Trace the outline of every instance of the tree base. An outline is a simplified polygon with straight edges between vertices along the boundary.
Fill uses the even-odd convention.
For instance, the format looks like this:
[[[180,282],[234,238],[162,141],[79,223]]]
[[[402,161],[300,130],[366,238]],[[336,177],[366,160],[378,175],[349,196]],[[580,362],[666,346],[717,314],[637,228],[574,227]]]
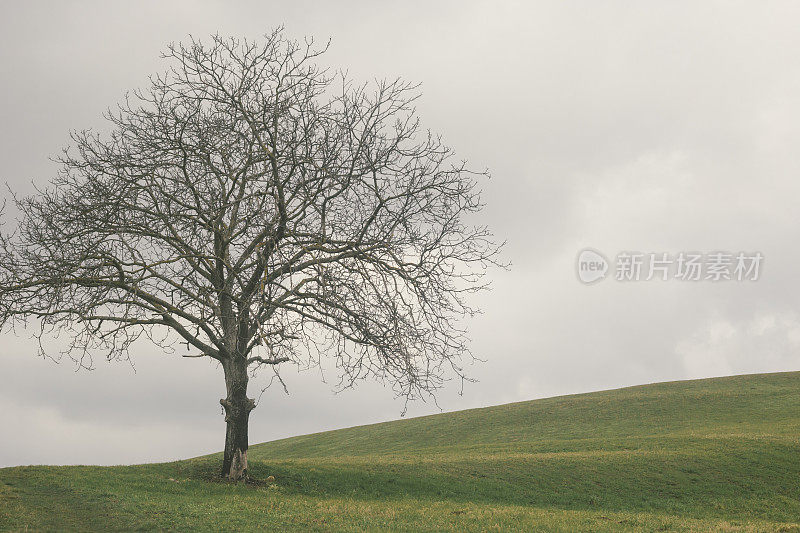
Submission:
[[[237,482],[240,481],[248,481],[248,470],[247,451],[238,449],[234,451],[234,452],[230,462],[230,467],[226,469],[228,470],[223,472],[223,477],[229,481]]]

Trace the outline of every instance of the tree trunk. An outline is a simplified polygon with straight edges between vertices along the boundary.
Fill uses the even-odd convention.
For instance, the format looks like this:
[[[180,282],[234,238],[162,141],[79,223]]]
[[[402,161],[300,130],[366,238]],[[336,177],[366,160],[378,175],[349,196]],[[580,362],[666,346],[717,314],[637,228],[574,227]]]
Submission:
[[[246,396],[248,380],[246,363],[244,358],[233,358],[223,363],[227,392],[227,397],[219,401],[225,410],[225,419],[227,427],[222,470],[222,476],[232,481],[246,480],[248,473],[247,451],[248,447],[248,425],[250,412],[255,406],[255,402]]]

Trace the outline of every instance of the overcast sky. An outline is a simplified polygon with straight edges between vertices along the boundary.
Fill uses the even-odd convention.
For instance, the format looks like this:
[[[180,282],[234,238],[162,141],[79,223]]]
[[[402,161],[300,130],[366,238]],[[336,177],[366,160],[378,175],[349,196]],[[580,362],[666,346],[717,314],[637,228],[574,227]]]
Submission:
[[[20,194],[47,183],[56,168],[47,159],[67,144],[69,129],[105,128],[100,113],[165,66],[158,54],[169,42],[216,33],[254,38],[283,23],[289,37],[333,39],[324,64],[347,69],[357,80],[399,76],[422,83],[421,118],[476,168],[489,167],[493,178],[485,184],[485,220],[508,245],[504,253],[513,268],[493,273],[494,289],[475,299],[485,313],[469,322],[475,355],[485,361],[466,366],[475,383],[450,385],[439,396],[439,407],[445,411],[651,382],[758,372],[800,370],[800,208],[800,31],[800,4],[793,2],[443,2],[363,3],[171,2],[2,2],[0,11],[0,179]],[[133,351],[133,365],[99,362],[91,373],[35,357],[35,344],[22,332],[0,334],[0,464],[132,463],[176,459],[221,450],[225,427],[218,400],[225,395],[221,369],[204,361],[170,357],[142,342]],[[390,389],[369,382],[335,396],[336,372],[330,362],[321,370],[283,373],[291,394],[274,387],[265,391],[251,417],[250,442],[398,418],[403,406]],[[760,252],[765,257],[758,281],[615,281],[613,267],[607,279],[587,287],[576,276],[576,254],[589,246],[612,260],[621,252]],[[440,412],[436,405],[412,404],[408,416]],[[250,383],[257,397],[264,380]]]

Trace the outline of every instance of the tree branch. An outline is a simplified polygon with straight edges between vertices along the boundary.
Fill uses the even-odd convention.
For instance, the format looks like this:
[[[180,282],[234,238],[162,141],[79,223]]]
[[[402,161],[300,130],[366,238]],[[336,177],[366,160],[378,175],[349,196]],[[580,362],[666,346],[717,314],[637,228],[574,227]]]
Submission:
[[[281,363],[290,361],[291,360],[287,357],[264,358],[259,356],[254,356],[247,359],[247,364],[248,366],[253,363],[256,363],[268,365],[276,365]]]

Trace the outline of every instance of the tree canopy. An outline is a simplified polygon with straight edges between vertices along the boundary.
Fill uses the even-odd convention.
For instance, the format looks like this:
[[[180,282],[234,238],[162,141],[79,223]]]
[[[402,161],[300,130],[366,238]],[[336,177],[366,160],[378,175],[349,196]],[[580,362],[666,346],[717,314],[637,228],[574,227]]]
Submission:
[[[14,229],[0,234],[0,326],[37,320],[41,333],[68,332],[71,342],[65,352],[86,366],[100,350],[110,359],[127,358],[130,345],[143,335],[166,349],[184,342],[187,356],[208,357],[223,364],[229,395],[223,402],[230,418],[232,406],[246,404],[247,377],[257,370],[287,362],[311,364],[323,357],[333,357],[347,387],[367,375],[392,382],[398,394],[412,399],[436,390],[448,373],[462,374],[459,360],[469,347],[458,320],[474,312],[465,295],[485,287],[486,267],[497,263],[498,246],[486,227],[469,223],[482,206],[477,182],[487,173],[471,171],[438,136],[422,128],[414,106],[420,88],[400,79],[359,84],[316,63],[328,47],[290,40],[279,29],[257,41],[219,37],[169,46],[163,55],[171,67],[107,112],[108,130],[72,132],[72,145],[57,158],[62,170],[38,194],[14,199],[19,215]]]

